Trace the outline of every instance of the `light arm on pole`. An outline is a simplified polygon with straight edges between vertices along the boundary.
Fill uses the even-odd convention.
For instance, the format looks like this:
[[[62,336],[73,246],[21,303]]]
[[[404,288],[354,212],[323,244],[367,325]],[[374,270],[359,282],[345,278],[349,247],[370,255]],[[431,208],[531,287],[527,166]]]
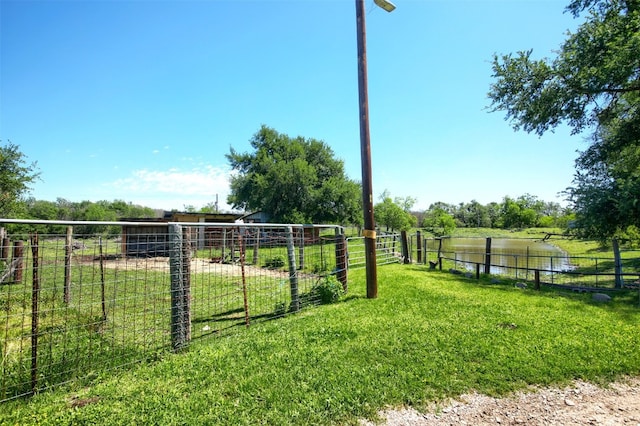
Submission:
[[[396,7],[393,3],[387,0],[374,0],[374,3],[381,8],[389,12],[393,11]]]

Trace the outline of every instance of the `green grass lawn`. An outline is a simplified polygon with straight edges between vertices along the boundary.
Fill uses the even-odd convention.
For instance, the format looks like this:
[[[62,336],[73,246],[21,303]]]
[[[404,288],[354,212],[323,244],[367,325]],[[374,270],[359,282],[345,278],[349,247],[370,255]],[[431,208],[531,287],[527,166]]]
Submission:
[[[611,304],[594,304],[588,294],[564,293],[516,289],[512,283],[491,284],[429,269],[423,265],[390,265],[378,269],[378,299],[365,299],[364,270],[350,271],[350,294],[337,304],[321,306],[296,315],[262,323],[223,336],[196,340],[187,351],[146,365],[137,365],[125,372],[106,372],[89,386],[77,384],[2,404],[0,424],[355,424],[359,417],[375,418],[376,411],[386,406],[410,405],[420,409],[435,401],[473,391],[499,396],[532,385],[564,384],[576,378],[604,383],[624,375],[640,375],[640,312],[637,293],[616,293]]]

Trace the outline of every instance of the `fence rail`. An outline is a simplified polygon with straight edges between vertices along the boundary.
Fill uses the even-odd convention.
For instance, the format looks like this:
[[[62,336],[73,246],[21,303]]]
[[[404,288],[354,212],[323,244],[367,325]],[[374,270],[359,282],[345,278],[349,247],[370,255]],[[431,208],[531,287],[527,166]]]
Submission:
[[[222,333],[230,329],[281,316],[320,303],[318,287],[324,280],[336,278],[347,288],[347,253],[343,229],[336,226],[199,223],[111,222],[109,226],[121,226],[123,233],[108,238],[93,234],[75,235],[73,227],[87,222],[0,220],[8,231],[1,237],[0,258],[0,402],[74,380],[91,378],[100,372],[155,358],[161,353],[184,348],[194,339]],[[35,231],[43,226],[60,225],[65,232],[41,235]]]
[[[615,257],[571,256],[558,250],[553,251],[522,249],[501,248],[502,244],[494,244],[499,247],[491,247],[491,239],[487,239],[487,245],[484,251],[466,247],[457,250],[445,249],[438,239],[422,239],[417,235],[412,235],[410,241],[410,251],[417,262],[441,268],[445,261],[445,268],[462,269],[466,274],[477,272],[503,276],[521,280],[534,280],[537,272],[542,284],[571,287],[583,290],[601,290],[627,287],[636,289],[640,283],[639,258],[622,258],[616,268]],[[481,239],[483,247],[485,239]]]
[[[401,235],[393,233],[382,234],[376,236],[376,264],[381,265],[397,263],[403,260]],[[348,253],[348,268],[351,269],[366,267],[366,254],[364,241],[364,237],[351,237],[347,239],[349,248]]]

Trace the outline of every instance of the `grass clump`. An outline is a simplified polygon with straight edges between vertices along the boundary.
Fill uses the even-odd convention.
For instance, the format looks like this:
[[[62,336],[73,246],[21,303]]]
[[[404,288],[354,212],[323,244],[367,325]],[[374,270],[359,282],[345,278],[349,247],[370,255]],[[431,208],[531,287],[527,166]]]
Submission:
[[[276,255],[278,256],[273,256],[266,259],[265,262],[265,267],[268,268],[275,269],[284,267],[285,263],[285,260],[283,256],[282,256]]]
[[[628,298],[616,295],[610,304],[595,304],[587,294],[564,294],[517,289],[511,284],[490,284],[428,269],[423,266],[390,265],[378,269],[378,299],[365,299],[364,270],[350,271],[350,293],[338,303],[304,311],[297,315],[259,324],[240,332],[217,338],[195,340],[188,351],[148,365],[134,367],[131,371],[106,377],[90,387],[61,389],[4,404],[0,412],[0,424],[269,424],[355,424],[359,418],[375,418],[377,411],[386,406],[410,405],[420,409],[434,401],[474,390],[491,395],[500,395],[532,385],[563,384],[577,378],[603,383],[627,374],[640,375],[640,311]]]
[[[344,289],[342,283],[339,282],[335,276],[330,275],[323,278],[316,284],[314,286],[311,291],[312,293],[317,294],[319,300],[321,304],[328,304],[337,302],[345,294]]]

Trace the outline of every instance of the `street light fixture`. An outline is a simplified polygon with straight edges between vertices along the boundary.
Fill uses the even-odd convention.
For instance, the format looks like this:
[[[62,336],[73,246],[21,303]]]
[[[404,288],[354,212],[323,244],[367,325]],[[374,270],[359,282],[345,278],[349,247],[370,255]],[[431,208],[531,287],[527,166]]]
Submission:
[[[369,125],[367,81],[366,41],[365,12],[364,0],[356,0],[357,38],[358,64],[359,106],[360,122],[361,158],[362,178],[362,194],[364,221],[364,228],[363,232],[365,247],[367,293],[367,298],[377,298],[376,235],[374,216],[371,173],[371,155]],[[395,5],[387,0],[373,0],[378,6],[389,12],[395,10]]]
[[[374,0],[375,4],[388,12],[390,12],[394,10],[396,6],[393,3],[389,1],[383,0]]]

